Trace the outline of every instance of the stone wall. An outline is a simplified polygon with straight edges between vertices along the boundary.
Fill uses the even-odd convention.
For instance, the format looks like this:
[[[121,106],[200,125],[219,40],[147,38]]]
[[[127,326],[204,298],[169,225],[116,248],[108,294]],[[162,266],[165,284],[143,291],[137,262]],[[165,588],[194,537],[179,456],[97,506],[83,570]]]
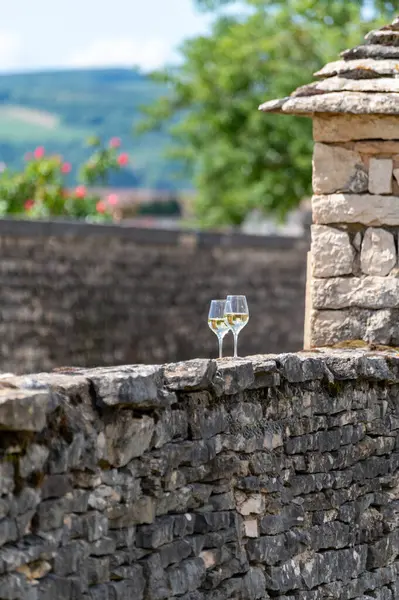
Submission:
[[[234,362],[201,360],[180,364],[91,369],[68,369],[52,374],[2,378],[0,393],[0,600],[157,600],[177,598],[181,600],[251,600],[273,598],[281,600],[365,599],[393,600],[399,597],[399,505],[398,501],[399,359],[397,354],[338,351],[257,357]]]
[[[233,293],[247,294],[251,315],[250,322],[240,336],[239,349],[242,355],[264,352],[300,350],[303,346],[305,271],[307,240],[283,238],[144,230],[118,226],[28,222],[0,220],[0,310],[1,316],[0,367],[3,371],[32,372],[70,364],[85,366],[164,362],[200,357],[209,358],[217,355],[217,338],[206,325],[210,299]],[[232,353],[232,335],[225,340],[226,352]]]
[[[382,344],[399,345],[399,278],[397,249],[399,222],[399,126],[397,117],[374,117],[349,115],[314,117],[315,144],[313,166],[313,187],[315,195],[313,201],[312,254],[313,265],[311,345],[326,345],[340,341],[361,339]]]

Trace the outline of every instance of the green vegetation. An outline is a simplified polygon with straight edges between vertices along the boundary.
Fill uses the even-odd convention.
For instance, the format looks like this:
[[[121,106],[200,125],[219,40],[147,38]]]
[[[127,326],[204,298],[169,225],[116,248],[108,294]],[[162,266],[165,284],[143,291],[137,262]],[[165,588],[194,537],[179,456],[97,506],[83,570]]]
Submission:
[[[72,163],[73,168],[68,181],[71,186],[76,182],[78,166],[88,159],[91,151],[85,144],[87,137],[95,135],[105,142],[114,135],[122,139],[124,149],[129,153],[130,161],[129,167],[111,177],[110,184],[117,187],[134,187],[173,190],[188,186],[188,182],[175,179],[177,168],[176,163],[164,157],[163,151],[168,142],[168,136],[162,132],[143,136],[134,135],[134,127],[140,118],[139,106],[152,103],[165,89],[137,71],[126,69],[103,69],[97,70],[67,71],[0,76],[0,161],[16,171],[24,166],[24,155],[38,146],[44,146],[48,153],[59,154]]]
[[[171,155],[181,161],[193,177],[198,193],[196,204],[197,214],[204,225],[232,224],[239,225],[251,209],[256,207],[281,218],[310,192],[312,143],[310,119],[265,115],[257,111],[258,105],[268,100],[289,95],[295,88],[312,81],[312,74],[327,62],[336,59],[340,51],[360,43],[364,34],[373,27],[389,21],[395,15],[394,3],[375,0],[234,0],[198,0],[197,4],[206,10],[214,11],[214,23],[210,34],[187,40],[182,47],[184,60],[179,67],[154,74],[154,81],[168,87],[168,92],[145,110],[146,117],[142,126],[143,131],[164,131],[168,127],[175,143]]]
[[[91,152],[89,159],[79,168],[79,178],[81,182],[75,189],[67,188],[65,184],[66,178],[72,169],[71,163],[65,161],[58,155],[47,155],[44,146],[38,146],[33,153],[26,154],[24,168],[16,172],[7,168],[0,173],[0,216],[10,215],[38,219],[47,218],[51,216],[81,219],[92,222],[100,222],[109,221],[120,216],[118,195],[113,192],[104,198],[94,194],[85,186],[107,185],[111,172],[119,172],[129,164],[128,153],[120,152],[121,140],[117,137],[111,138],[105,147],[95,136],[88,142]]]
[[[0,76],[0,160],[13,170],[22,170],[25,153],[37,146],[44,146],[48,154],[59,154],[72,163],[72,171],[67,176],[67,186],[76,183],[79,166],[89,159],[90,151],[83,143],[88,136],[98,136],[104,143],[112,136],[120,137],[130,159],[128,168],[112,175],[108,183],[115,187],[149,188],[173,192],[196,187],[195,208],[199,221],[203,226],[240,225],[251,210],[257,208],[280,219],[310,193],[312,140],[310,119],[262,114],[257,109],[262,102],[288,95],[297,87],[311,81],[313,73],[330,60],[335,60],[342,49],[359,44],[367,31],[390,20],[396,12],[393,3],[379,0],[196,0],[199,9],[213,11],[214,19],[210,34],[187,40],[182,47],[183,63],[148,77],[133,69],[105,69]]]

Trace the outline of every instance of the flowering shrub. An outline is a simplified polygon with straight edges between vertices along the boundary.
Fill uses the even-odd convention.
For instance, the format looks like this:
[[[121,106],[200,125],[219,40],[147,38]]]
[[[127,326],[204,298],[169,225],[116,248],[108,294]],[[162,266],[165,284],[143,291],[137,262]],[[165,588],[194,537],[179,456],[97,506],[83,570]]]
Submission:
[[[107,185],[110,172],[121,169],[129,163],[129,154],[118,152],[121,142],[119,138],[112,138],[107,146],[103,146],[97,138],[92,138],[88,144],[93,147],[93,153],[86,163],[81,166],[79,173],[80,184],[72,190],[65,186],[65,176],[69,174],[72,168],[70,163],[65,161],[59,156],[47,155],[44,147],[40,146],[25,156],[26,165],[22,172],[15,173],[6,168],[0,175],[0,216],[11,215],[25,215],[31,218],[44,218],[52,216],[63,216],[97,222],[112,220],[114,211],[118,203],[118,196],[114,193],[109,195],[107,199],[103,199],[90,192],[88,187],[96,184]]]

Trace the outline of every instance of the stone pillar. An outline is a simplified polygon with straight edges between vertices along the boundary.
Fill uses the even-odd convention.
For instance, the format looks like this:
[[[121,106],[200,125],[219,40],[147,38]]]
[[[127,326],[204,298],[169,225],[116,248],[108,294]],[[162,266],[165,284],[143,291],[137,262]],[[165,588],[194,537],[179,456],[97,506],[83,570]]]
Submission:
[[[397,263],[397,247],[399,220],[399,117],[388,117],[346,116],[322,116],[314,118],[313,201],[311,295],[310,346],[328,345],[347,340],[361,340],[383,344],[399,345],[399,283]]]
[[[305,325],[305,348],[330,345],[350,341],[399,346],[399,281],[398,258],[399,204],[399,16],[393,23],[367,35],[365,44],[341,53],[342,59],[329,64],[315,74],[320,80],[298,89],[289,97],[268,102],[259,107],[263,111],[312,117],[314,142],[311,258],[308,262],[308,277]]]

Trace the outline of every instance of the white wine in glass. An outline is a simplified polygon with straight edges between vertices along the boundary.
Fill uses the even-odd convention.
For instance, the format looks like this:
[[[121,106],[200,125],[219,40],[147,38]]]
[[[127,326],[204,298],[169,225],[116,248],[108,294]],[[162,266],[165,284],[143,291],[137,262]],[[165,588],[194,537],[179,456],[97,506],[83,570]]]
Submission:
[[[238,356],[237,352],[238,336],[240,332],[245,326],[249,319],[249,312],[246,297],[241,295],[229,295],[226,300],[225,315],[227,323],[233,334],[234,338],[234,357],[237,358]]]
[[[208,318],[208,324],[211,330],[217,335],[219,344],[219,358],[222,358],[223,344],[223,339],[230,329],[225,316],[225,312],[226,300],[212,300],[211,303]]]

